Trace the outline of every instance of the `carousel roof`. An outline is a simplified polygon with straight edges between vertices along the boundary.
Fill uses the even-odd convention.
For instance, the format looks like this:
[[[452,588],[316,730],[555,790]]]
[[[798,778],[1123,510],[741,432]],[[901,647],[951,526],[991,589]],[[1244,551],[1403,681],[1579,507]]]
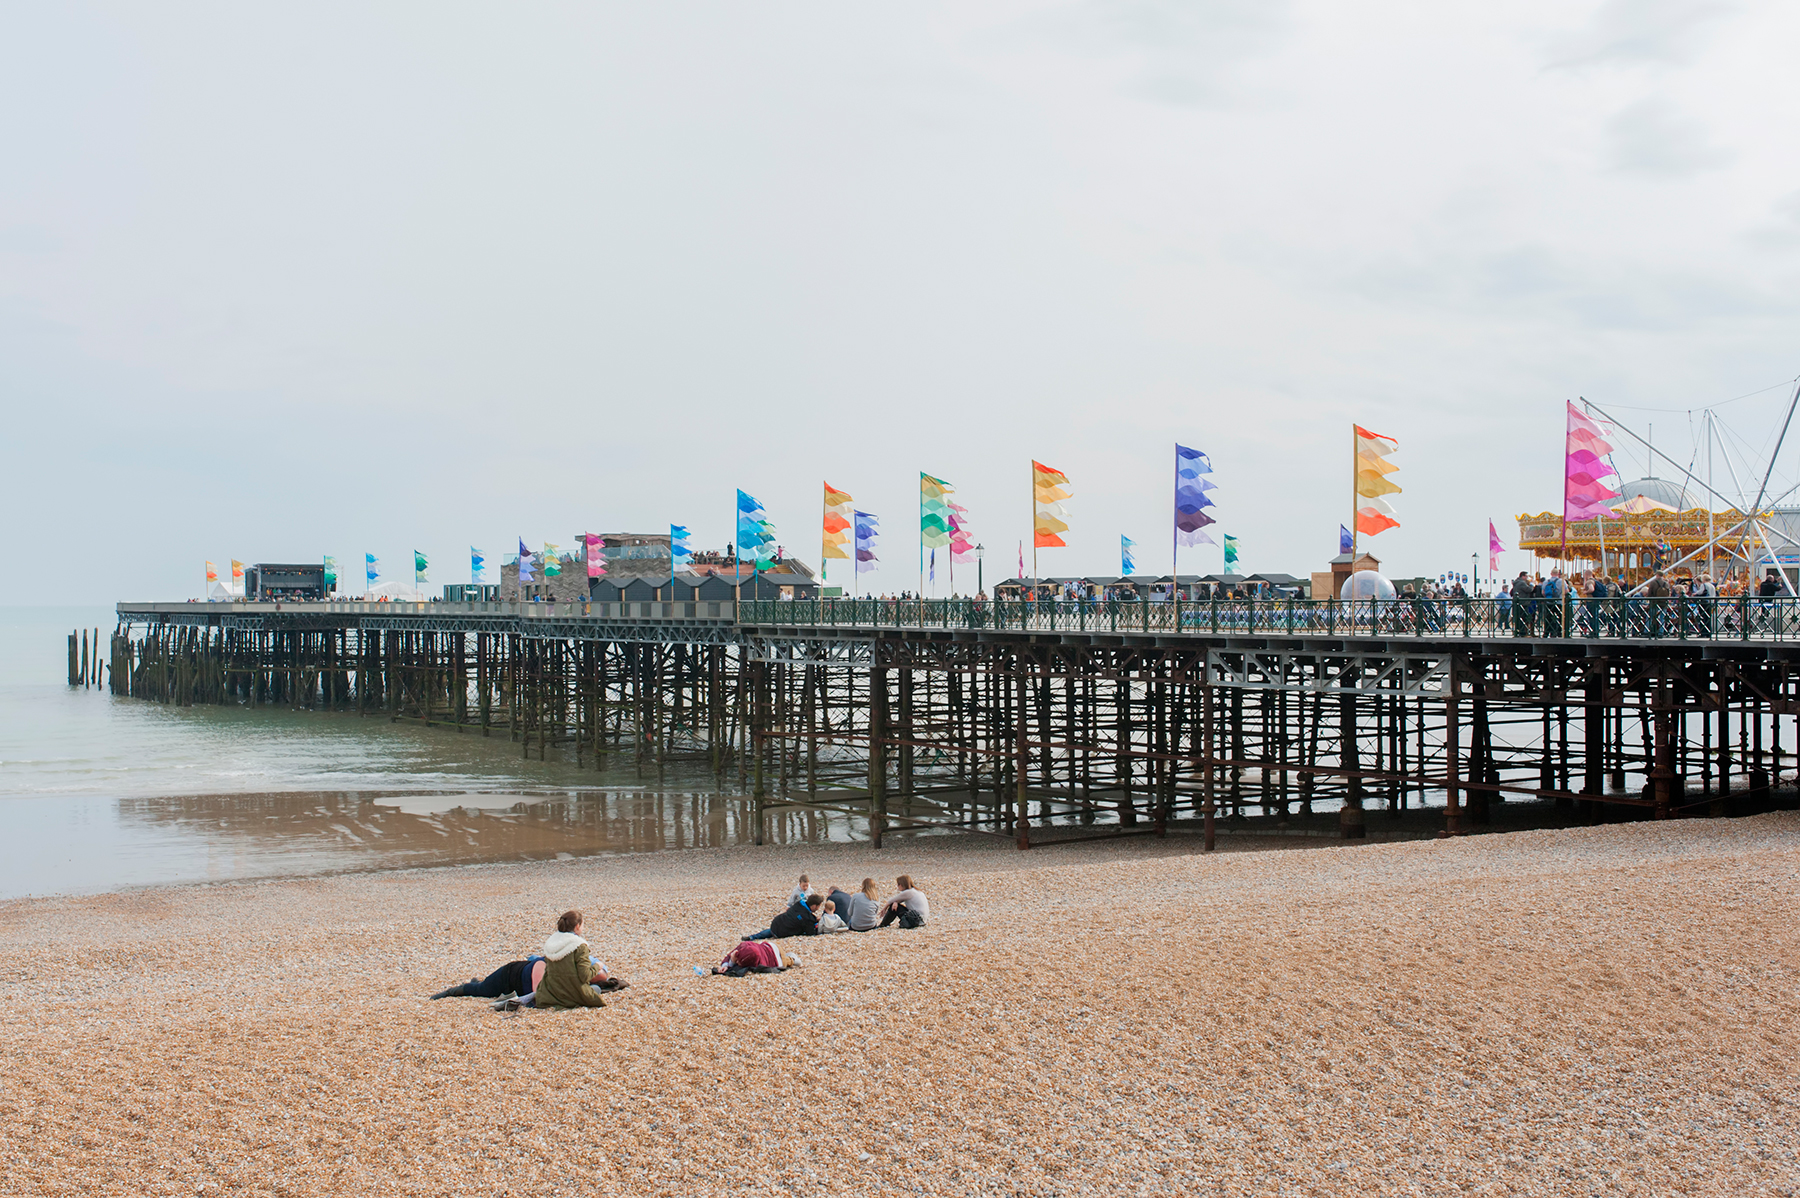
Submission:
[[[1616,511],[1638,497],[1645,498],[1672,511],[1686,511],[1699,505],[1680,484],[1651,476],[1625,483],[1619,487],[1621,498],[1612,505]]]

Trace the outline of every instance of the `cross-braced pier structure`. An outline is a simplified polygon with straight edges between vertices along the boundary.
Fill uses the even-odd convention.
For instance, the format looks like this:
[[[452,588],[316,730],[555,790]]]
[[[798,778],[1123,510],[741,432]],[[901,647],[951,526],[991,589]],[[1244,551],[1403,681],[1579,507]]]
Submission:
[[[1576,820],[1730,814],[1768,806],[1800,742],[1800,600],[1675,600],[1630,598],[1604,600],[1442,601],[985,602],[938,600],[549,603],[121,603],[107,659],[112,692],[168,703],[276,704],[422,722],[455,733],[512,738],[523,754],[556,755],[597,771],[699,761],[752,796],[759,844],[766,810],[793,805],[865,815],[874,843],[893,831],[951,827],[1013,838],[1022,847],[1073,838],[1197,828],[1207,839],[1252,811],[1285,828],[1291,814],[1335,811],[1340,836],[1363,837],[1370,819],[1426,807],[1448,835],[1487,825],[1505,800],[1545,801]]]

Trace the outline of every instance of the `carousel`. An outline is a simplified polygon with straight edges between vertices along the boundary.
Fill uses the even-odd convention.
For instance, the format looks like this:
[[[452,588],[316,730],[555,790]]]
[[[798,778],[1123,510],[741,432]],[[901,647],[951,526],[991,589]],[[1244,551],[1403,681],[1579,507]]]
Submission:
[[[1566,564],[1565,570],[1598,571],[1634,586],[1658,571],[1670,570],[1678,578],[1710,573],[1716,579],[1748,575],[1759,563],[1769,561],[1772,549],[1762,541],[1773,512],[1762,513],[1759,523],[1748,521],[1736,509],[1712,510],[1698,504],[1680,484],[1650,476],[1620,486],[1620,498],[1611,504],[1614,517],[1565,522],[1555,513],[1520,514],[1518,549]]]

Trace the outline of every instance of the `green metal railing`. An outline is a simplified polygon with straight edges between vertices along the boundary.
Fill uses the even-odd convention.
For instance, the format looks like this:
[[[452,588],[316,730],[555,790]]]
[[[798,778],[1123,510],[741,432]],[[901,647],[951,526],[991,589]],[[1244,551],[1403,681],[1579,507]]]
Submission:
[[[739,623],[817,627],[887,627],[933,629],[983,629],[1038,632],[1202,633],[1560,639],[1781,641],[1800,638],[1800,599],[1745,597],[1722,599],[1654,598],[1647,597],[1535,599],[1252,600],[1222,599],[1195,601],[995,601],[912,599],[745,600],[739,604]]]

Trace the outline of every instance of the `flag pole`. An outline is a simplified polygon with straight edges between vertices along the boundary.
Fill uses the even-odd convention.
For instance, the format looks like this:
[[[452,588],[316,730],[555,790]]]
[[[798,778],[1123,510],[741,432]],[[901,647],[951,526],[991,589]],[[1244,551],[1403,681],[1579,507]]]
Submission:
[[[1172,550],[1171,557],[1172,595],[1178,594],[1179,586],[1178,560],[1179,538],[1179,524],[1180,453],[1178,446],[1175,462],[1175,471],[1173,480],[1172,532]]]
[[[1356,427],[1353,421],[1352,500],[1352,515],[1350,525],[1352,536],[1351,562],[1347,565],[1353,571],[1357,553],[1359,531],[1357,520],[1357,508],[1356,504],[1357,494],[1356,486],[1357,466],[1357,438]]]
[[[1033,512],[1031,524],[1033,531],[1033,541],[1032,578],[1033,586],[1032,599],[1034,613],[1038,597],[1039,587],[1036,517],[1035,480],[1036,469],[1035,463],[1031,469],[1032,483],[1032,504]]]
[[[919,566],[918,597],[923,600],[924,582],[924,527],[923,523],[924,515],[923,499],[924,477],[924,472],[920,471],[919,511]]]

